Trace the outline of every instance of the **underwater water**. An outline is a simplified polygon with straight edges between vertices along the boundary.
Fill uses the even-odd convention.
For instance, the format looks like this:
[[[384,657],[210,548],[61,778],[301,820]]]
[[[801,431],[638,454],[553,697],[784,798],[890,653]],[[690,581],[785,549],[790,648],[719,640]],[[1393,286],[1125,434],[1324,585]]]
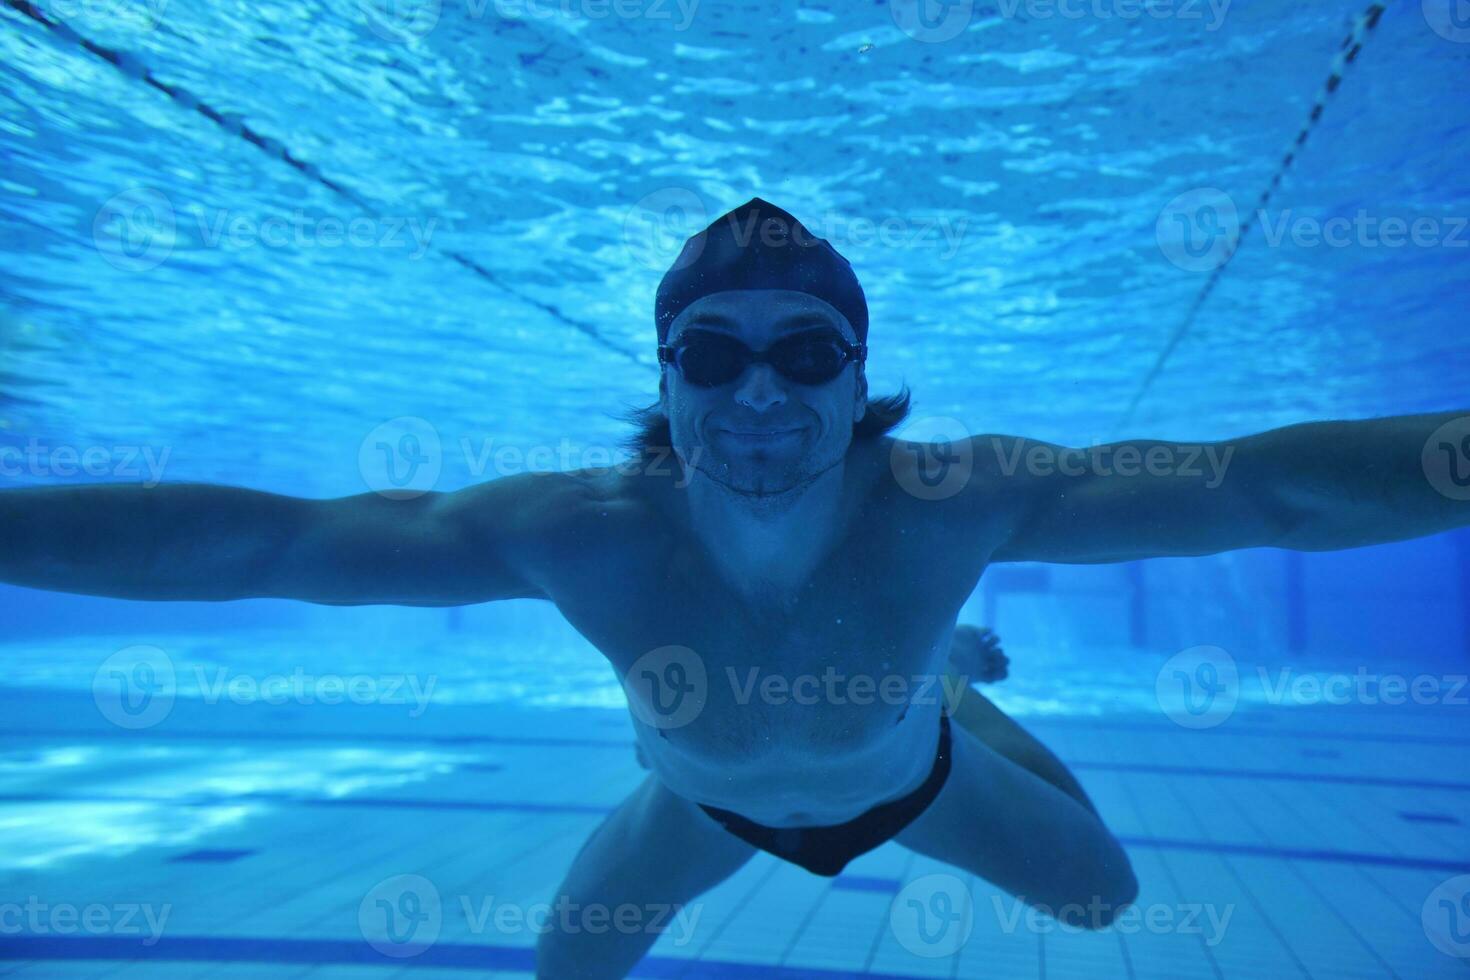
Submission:
[[[913,389],[915,439],[1006,432],[1084,448],[1124,437],[1217,441],[1299,422],[1460,410],[1470,389],[1470,5],[1463,0],[826,2],[651,0],[342,0],[224,4],[179,0],[0,1],[0,487],[207,481],[305,497],[436,489],[623,459],[628,413],[657,399],[654,292],[687,237],[755,195],[788,209],[849,259],[868,296],[871,390]],[[537,933],[525,920],[553,892],[587,835],[643,779],[618,674],[546,603],[526,599],[453,608],[331,607],[280,600],[148,603],[0,587],[0,977],[530,976]],[[1134,917],[1094,933],[1039,918],[983,880],[889,843],[829,880],[763,853],[699,902],[630,975],[653,977],[1457,977],[1470,971],[1470,532],[1337,552],[1257,550],[1106,565],[1000,565],[987,572],[959,617],[1000,634],[1011,676],[981,689],[1072,768],[1133,861],[1141,889]]]

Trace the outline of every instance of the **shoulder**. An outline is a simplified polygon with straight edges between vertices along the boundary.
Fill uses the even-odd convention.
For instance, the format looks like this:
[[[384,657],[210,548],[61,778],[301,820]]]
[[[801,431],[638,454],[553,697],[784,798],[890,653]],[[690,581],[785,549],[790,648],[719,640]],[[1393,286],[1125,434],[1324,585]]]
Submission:
[[[1017,436],[986,434],[930,441],[885,437],[874,440],[866,452],[874,496],[901,510],[911,520],[933,519],[953,533],[967,528],[978,536],[977,544],[996,536],[1023,510],[1038,491],[1027,462],[1033,447],[1046,445]]]
[[[474,515],[469,518],[496,534],[504,545],[521,548],[550,561],[583,561],[591,555],[638,552],[669,538],[669,486],[675,477],[644,462],[629,462],[620,466],[522,474],[488,482],[472,489],[466,509]]]

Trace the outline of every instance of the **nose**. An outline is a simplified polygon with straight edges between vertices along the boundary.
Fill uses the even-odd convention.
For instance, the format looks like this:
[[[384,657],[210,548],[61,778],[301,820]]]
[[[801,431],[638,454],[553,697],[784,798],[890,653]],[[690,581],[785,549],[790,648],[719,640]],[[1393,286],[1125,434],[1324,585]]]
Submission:
[[[767,364],[753,364],[745,371],[739,382],[734,394],[737,403],[754,411],[763,412],[786,402],[786,393],[773,368]]]

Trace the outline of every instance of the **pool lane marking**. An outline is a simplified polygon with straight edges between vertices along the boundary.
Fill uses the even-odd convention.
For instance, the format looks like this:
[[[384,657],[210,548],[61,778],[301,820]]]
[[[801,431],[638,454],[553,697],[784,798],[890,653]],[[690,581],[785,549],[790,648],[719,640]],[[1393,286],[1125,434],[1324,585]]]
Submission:
[[[52,19],[27,0],[0,0],[7,6],[112,65],[128,77],[141,82],[166,95],[178,105],[202,115],[224,131],[243,139],[274,159],[286,164],[379,221],[385,220],[373,205],[355,191],[322,173],[317,166],[296,156],[281,142],[257,132],[238,115],[220,112],[185,89],[161,81],[138,59],[131,54],[93,42],[62,22]],[[517,290],[474,259],[458,251],[427,246],[482,278],[501,291],[582,333],[601,346],[641,366],[652,366],[652,359],[636,353],[607,337],[594,325],[569,316],[554,304],[544,302]]]
[[[1308,118],[1284,153],[1268,185],[1260,194],[1254,209],[1246,214],[1235,242],[1221,263],[1214,269],[1142,381],[1114,429],[1115,434],[1131,422],[1138,406],[1180,343],[1193,326],[1200,310],[1244,242],[1254,223],[1254,216],[1264,210],[1324,113],[1327,102],[1337,92],[1347,69],[1356,59],[1370,33],[1376,28],[1387,7],[1382,3],[1373,3],[1357,19],[1334,59],[1328,79],[1319,92]]]

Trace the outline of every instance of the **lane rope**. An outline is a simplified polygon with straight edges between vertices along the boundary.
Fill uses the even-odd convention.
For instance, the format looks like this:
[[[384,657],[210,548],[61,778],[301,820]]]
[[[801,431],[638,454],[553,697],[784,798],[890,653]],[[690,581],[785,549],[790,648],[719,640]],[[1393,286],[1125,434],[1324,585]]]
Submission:
[[[1202,308],[1254,225],[1256,216],[1263,212],[1322,117],[1328,102],[1337,92],[1348,69],[1356,60],[1370,34],[1377,26],[1386,8],[1386,4],[1374,2],[1358,17],[1332,63],[1330,74],[1318,94],[1308,118],[1285,151],[1269,183],[1261,193],[1254,208],[1245,216],[1238,235],[1229,252],[1210,275],[1141,382],[1114,428],[1114,435],[1131,422],[1138,407],[1180,343],[1193,327]]]
[[[90,41],[65,24],[55,20],[26,0],[2,0],[6,5],[48,29],[68,42],[77,45],[112,65],[129,77],[142,82],[167,96],[177,104],[204,117],[220,128],[245,140],[273,159],[287,165],[380,222],[385,220],[372,203],[346,185],[322,173],[317,166],[299,157],[279,141],[262,134],[238,116],[220,112],[185,89],[160,81],[138,59],[127,53]],[[472,257],[456,250],[436,248],[430,244],[430,248],[478,276],[500,291],[544,313],[554,320],[583,334],[602,347],[641,366],[650,366],[651,361],[603,334],[596,326],[567,314],[556,305],[539,300],[516,289]]]

